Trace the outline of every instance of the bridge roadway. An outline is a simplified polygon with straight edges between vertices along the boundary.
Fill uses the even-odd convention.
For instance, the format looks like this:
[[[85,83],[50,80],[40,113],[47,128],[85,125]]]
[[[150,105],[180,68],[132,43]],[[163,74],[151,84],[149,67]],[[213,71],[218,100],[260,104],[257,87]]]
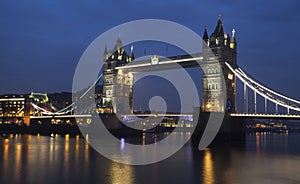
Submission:
[[[126,114],[124,115],[119,115],[122,117],[155,117],[189,117],[193,115],[191,114]],[[82,114],[78,115],[55,115],[37,116],[30,116],[31,119],[41,119],[46,118],[44,119],[53,118],[87,118],[92,117],[92,114]]]
[[[30,116],[30,119],[42,119],[57,118],[89,118],[93,116],[90,114],[85,114],[83,115],[55,115],[49,116],[51,115],[41,116]]]
[[[136,73],[154,71],[158,71],[176,69],[189,68],[200,67],[200,65],[207,63],[217,63],[219,62],[216,57],[204,57],[200,54],[196,54],[192,55],[186,55],[178,57],[161,58],[160,57],[158,62],[156,63],[151,62],[151,60],[145,60],[127,64],[128,65],[116,67],[116,69],[120,70],[124,70],[129,72]]]
[[[300,120],[300,115],[294,114],[260,114],[242,113],[231,113],[230,116],[234,118],[256,119],[283,119],[296,120]],[[127,114],[123,115],[120,116],[124,117],[189,117],[194,116],[191,114]],[[66,115],[46,116],[30,116],[31,119],[38,119],[59,118],[89,118],[93,116],[90,114],[84,114],[82,115]]]
[[[248,119],[281,119],[296,120],[300,120],[300,115],[294,114],[258,114],[242,113],[231,113],[230,116],[232,117]]]

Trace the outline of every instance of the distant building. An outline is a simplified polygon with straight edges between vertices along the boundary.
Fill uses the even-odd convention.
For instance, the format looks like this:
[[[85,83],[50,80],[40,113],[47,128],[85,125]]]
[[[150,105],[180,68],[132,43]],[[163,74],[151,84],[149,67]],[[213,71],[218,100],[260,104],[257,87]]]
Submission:
[[[45,108],[46,108],[49,101],[48,95],[45,93],[40,93],[32,92],[28,95],[25,96],[28,98],[28,108],[26,112],[27,115],[42,115],[40,111],[36,109],[35,110],[31,104],[32,103],[40,107]]]
[[[10,95],[1,95],[0,98],[0,117],[23,117],[25,114],[26,107],[26,103],[28,100],[28,98],[26,98],[26,95],[8,94]]]
[[[66,92],[49,94],[32,92],[29,94],[12,94],[0,95],[0,124],[15,124],[20,122],[24,122],[25,124],[29,125],[30,121],[30,116],[43,116],[43,110],[50,112],[55,112],[63,108],[64,108],[72,103],[72,93]]]
[[[31,102],[42,103],[47,103],[49,100],[48,95],[44,93],[38,93],[32,92],[28,95],[28,99],[29,98],[33,101]]]
[[[68,92],[56,93],[48,93],[50,94],[42,93],[33,93],[33,92],[29,95],[29,99],[30,103],[33,103],[38,106],[49,112],[55,112],[59,110],[64,108],[72,103],[72,93]],[[30,104],[31,109],[29,114],[32,115],[42,115],[42,111],[38,109],[34,109]]]
[[[48,94],[49,100],[49,106],[51,107],[51,111],[57,111],[64,108],[72,103],[72,93],[68,92],[64,92],[60,93],[52,93]]]
[[[36,112],[31,103],[33,103],[42,107],[46,106],[49,100],[47,94],[37,93],[31,92],[33,93],[27,94],[12,94],[0,95],[0,123],[7,123],[5,124],[15,123],[19,122],[21,120],[25,122],[27,125],[29,122],[29,116],[35,113]]]

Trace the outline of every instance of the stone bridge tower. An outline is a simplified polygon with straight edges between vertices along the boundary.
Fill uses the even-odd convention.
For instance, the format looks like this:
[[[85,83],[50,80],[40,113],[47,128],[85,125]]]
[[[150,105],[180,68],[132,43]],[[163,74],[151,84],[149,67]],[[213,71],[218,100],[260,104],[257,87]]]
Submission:
[[[104,113],[128,113],[132,108],[132,89],[133,75],[129,73],[125,73],[121,70],[117,70],[116,67],[123,66],[130,62],[134,60],[133,47],[131,47],[131,52],[129,56],[125,51],[121,40],[119,36],[113,50],[114,51],[108,51],[106,47],[104,54],[104,58],[105,60],[103,64],[103,92],[102,103],[101,105]],[[128,103],[131,109],[129,109],[123,105]]]
[[[207,31],[205,26],[203,37],[204,43],[203,50],[204,56],[207,49],[211,49],[215,55],[211,60],[207,58],[203,65],[203,106],[202,110],[206,112],[234,112],[236,107],[236,82],[235,75],[226,67],[225,62],[231,64],[234,68],[237,63],[237,45],[235,37],[235,30],[232,31],[232,35],[231,39],[230,36],[224,32],[222,20],[219,18],[215,29],[209,38]],[[222,74],[224,77],[225,81],[222,80]],[[226,97],[224,94],[226,88]]]

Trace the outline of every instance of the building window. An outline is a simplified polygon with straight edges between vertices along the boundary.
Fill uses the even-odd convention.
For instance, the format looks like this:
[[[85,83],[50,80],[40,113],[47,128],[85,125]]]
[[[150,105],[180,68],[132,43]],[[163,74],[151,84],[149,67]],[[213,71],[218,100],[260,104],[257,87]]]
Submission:
[[[233,80],[233,74],[229,73],[228,75],[228,79]]]
[[[215,84],[212,84],[212,89],[215,89]]]

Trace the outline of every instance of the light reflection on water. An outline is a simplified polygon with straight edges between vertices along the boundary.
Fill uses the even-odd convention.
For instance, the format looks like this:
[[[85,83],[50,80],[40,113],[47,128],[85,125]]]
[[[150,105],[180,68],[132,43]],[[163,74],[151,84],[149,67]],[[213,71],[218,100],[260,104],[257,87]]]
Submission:
[[[135,180],[135,174],[132,166],[130,165],[120,164],[116,162],[112,162],[110,168],[109,167],[110,173],[109,177],[110,175],[111,180],[109,181],[108,182],[112,184],[131,184],[135,183],[134,178]]]
[[[208,148],[204,150],[203,165],[203,183],[206,184],[211,184],[215,183],[214,176],[215,178],[214,173],[214,168],[213,161],[210,149]]]
[[[53,137],[22,135],[12,135],[7,138],[0,138],[0,183],[93,183],[122,184],[145,183],[189,183],[202,183],[206,184],[223,183],[299,183],[300,179],[298,172],[300,168],[300,134],[286,134],[255,133],[247,135],[247,143],[243,146],[229,146],[221,145],[200,151],[194,149],[188,144],[173,156],[159,163],[143,166],[133,166],[121,164],[107,160],[92,149],[84,139],[57,136]],[[157,136],[148,135],[144,135],[140,142],[144,144],[152,141],[148,139],[157,139]],[[185,136],[189,136],[184,133],[178,133],[178,137],[173,141],[179,141]],[[124,141],[120,143],[120,150],[124,145]]]

